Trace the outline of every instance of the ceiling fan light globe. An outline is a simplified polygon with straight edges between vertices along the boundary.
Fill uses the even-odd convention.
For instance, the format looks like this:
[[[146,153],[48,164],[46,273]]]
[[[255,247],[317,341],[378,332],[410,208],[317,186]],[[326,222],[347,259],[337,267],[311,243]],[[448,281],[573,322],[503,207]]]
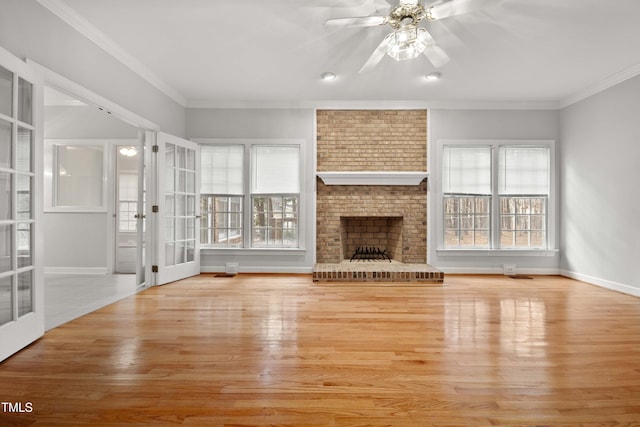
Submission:
[[[414,26],[409,27],[411,28],[404,27],[398,30],[394,34],[394,38],[390,47],[387,53],[389,56],[398,61],[412,59],[418,57],[428,45],[428,34],[424,28],[417,28]]]

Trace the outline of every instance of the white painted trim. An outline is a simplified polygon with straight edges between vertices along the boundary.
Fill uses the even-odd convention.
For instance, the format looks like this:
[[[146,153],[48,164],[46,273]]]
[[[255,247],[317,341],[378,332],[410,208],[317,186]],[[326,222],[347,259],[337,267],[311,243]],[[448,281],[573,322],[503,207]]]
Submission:
[[[248,108],[255,109],[315,109],[319,110],[328,109],[366,109],[370,110],[383,109],[456,109],[487,110],[556,110],[560,108],[559,102],[554,100],[544,101],[419,101],[387,100],[359,100],[337,101],[301,100],[277,101],[250,101],[218,100],[188,100],[186,108],[199,109],[244,109]]]
[[[445,268],[434,266],[437,269],[445,273],[445,281],[447,280],[446,274],[464,274],[473,275],[477,274],[490,275],[504,275],[504,269],[501,267],[489,267],[485,268],[479,267],[455,267]],[[517,268],[517,274],[536,275],[559,275],[560,273],[559,269],[551,268]]]
[[[44,274],[59,275],[107,275],[111,273],[107,267],[44,267]]]
[[[590,97],[604,91],[616,85],[634,77],[640,75],[640,64],[636,64],[636,65],[620,72],[602,81],[592,85],[579,92],[568,97],[560,101],[559,105],[560,109],[564,108]]]
[[[184,107],[187,105],[187,101],[179,92],[164,81],[154,73],[145,65],[121,47],[79,14],[72,8],[60,0],[36,0],[40,4],[109,54],[139,76],[179,104]]]
[[[276,267],[256,266],[239,266],[239,273],[280,273],[284,274],[288,273],[293,274],[313,274],[313,267],[282,267],[274,266]],[[219,266],[205,266],[201,267],[201,273],[225,273],[225,265],[221,265]]]
[[[201,246],[201,255],[218,256],[223,256],[246,257],[257,256],[261,257],[266,256],[288,257],[295,256],[295,257],[304,256],[307,252],[307,248],[229,248],[221,247]]]
[[[435,249],[439,257],[528,257],[553,257],[559,254],[559,249]]]
[[[405,186],[410,185],[414,186],[419,184],[428,177],[428,172],[417,171],[415,172],[391,171],[332,171],[328,172],[317,172],[317,174],[326,185],[373,185],[384,186],[403,185]]]
[[[610,290],[619,292],[637,297],[640,297],[640,287],[637,287],[600,278],[566,270],[561,270],[560,273],[563,276],[587,283],[593,285]]]

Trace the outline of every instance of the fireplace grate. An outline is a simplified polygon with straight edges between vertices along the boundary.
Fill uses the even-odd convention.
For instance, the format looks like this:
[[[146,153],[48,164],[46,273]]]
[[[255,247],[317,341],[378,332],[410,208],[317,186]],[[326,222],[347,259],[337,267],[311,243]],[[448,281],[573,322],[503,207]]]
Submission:
[[[387,260],[391,263],[391,259],[387,253],[387,249],[383,250],[377,247],[357,247],[350,260],[351,263],[354,260],[379,260],[377,259]]]

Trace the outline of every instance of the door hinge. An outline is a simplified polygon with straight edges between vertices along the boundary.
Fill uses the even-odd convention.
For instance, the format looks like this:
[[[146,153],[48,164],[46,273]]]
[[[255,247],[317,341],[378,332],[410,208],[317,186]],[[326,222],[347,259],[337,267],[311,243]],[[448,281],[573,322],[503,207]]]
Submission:
[[[158,273],[158,266],[156,265],[152,265],[151,269],[152,273]]]
[[[159,147],[156,143],[156,145],[153,145],[152,148],[152,152],[154,153],[158,153],[159,151]]]
[[[154,213],[158,213],[159,211],[159,206],[157,205],[153,205],[152,208],[152,212]]]

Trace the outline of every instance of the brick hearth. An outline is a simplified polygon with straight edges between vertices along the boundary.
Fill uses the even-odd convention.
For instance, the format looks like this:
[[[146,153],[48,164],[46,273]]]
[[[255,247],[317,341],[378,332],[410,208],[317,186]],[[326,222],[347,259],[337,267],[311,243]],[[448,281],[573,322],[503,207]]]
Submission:
[[[318,282],[405,282],[427,284],[442,284],[444,279],[444,274],[427,264],[408,264],[396,261],[389,262],[385,260],[363,261],[352,261],[346,260],[339,263],[327,263],[317,264],[314,269],[313,276],[313,281]]]

